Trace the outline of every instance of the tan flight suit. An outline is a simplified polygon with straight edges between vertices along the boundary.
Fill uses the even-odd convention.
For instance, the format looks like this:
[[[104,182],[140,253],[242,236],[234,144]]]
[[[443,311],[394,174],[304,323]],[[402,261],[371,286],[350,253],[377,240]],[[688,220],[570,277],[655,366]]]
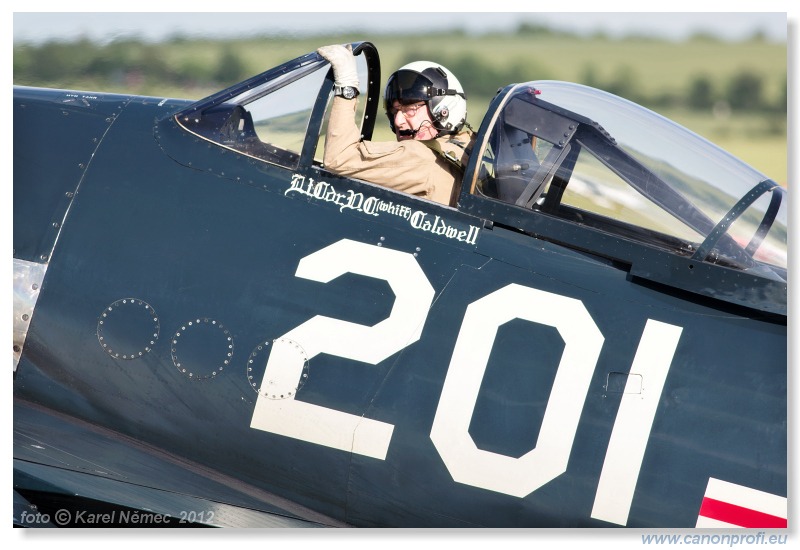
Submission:
[[[326,168],[334,173],[356,178],[412,194],[447,205],[454,201],[453,190],[456,183],[460,184],[464,166],[467,160],[465,149],[472,137],[466,131],[455,138],[464,146],[453,144],[453,136],[440,137],[428,143],[416,140],[388,142],[361,141],[360,131],[355,122],[355,111],[358,100],[350,100],[337,96],[333,102],[326,138],[323,163]],[[454,162],[431,150],[438,145]]]

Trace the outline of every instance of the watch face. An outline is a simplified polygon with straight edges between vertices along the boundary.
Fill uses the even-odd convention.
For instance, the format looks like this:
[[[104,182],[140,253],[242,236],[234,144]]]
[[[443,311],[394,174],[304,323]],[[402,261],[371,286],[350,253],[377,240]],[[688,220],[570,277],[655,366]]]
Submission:
[[[355,97],[355,89],[352,87],[347,86],[349,87],[344,87],[342,91],[343,96],[347,99],[351,99]]]

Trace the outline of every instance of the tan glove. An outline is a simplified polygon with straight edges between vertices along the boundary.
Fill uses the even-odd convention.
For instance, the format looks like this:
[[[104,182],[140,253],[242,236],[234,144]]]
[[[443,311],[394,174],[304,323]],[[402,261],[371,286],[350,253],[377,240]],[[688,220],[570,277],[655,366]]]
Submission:
[[[333,68],[335,81],[333,85],[342,87],[347,86],[358,88],[359,84],[356,62],[350,45],[337,45],[324,46],[317,49],[317,53],[330,62]]]

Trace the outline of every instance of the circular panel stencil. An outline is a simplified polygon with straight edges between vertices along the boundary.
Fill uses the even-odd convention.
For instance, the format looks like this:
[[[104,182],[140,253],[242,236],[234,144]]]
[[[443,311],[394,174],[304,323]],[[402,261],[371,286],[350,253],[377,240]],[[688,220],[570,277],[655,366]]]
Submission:
[[[307,355],[301,346],[292,340],[282,338],[277,340],[267,341],[257,346],[250,355],[247,362],[246,371],[248,383],[258,394],[269,399],[286,399],[293,398],[306,381],[308,377],[308,360]],[[287,378],[282,375],[287,364],[301,365],[299,380],[291,376]],[[264,376],[269,361],[273,361],[270,371],[273,376]],[[271,357],[271,351],[276,357]],[[281,350],[278,354],[277,349]]]
[[[173,337],[171,344],[171,352],[173,363],[180,372],[191,379],[199,380],[216,378],[231,362],[234,350],[233,338],[227,328],[217,321],[209,318],[196,318],[183,324]]]
[[[124,298],[114,302],[103,310],[98,319],[97,328],[97,334],[100,345],[108,354],[117,359],[129,360],[138,358],[151,351],[159,336],[160,330],[159,320],[152,306],[142,300],[133,298]]]

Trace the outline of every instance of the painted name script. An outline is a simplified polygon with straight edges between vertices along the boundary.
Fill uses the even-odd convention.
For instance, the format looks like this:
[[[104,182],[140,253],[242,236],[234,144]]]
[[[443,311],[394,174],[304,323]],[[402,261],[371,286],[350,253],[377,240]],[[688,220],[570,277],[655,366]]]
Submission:
[[[339,207],[339,211],[352,210],[376,217],[382,215],[395,216],[408,221],[409,225],[414,229],[473,245],[475,245],[479,231],[479,226],[459,224],[435,215],[403,205],[351,190],[339,191],[333,185],[297,174],[292,177],[290,186],[283,195],[298,194],[319,201],[333,204]]]

